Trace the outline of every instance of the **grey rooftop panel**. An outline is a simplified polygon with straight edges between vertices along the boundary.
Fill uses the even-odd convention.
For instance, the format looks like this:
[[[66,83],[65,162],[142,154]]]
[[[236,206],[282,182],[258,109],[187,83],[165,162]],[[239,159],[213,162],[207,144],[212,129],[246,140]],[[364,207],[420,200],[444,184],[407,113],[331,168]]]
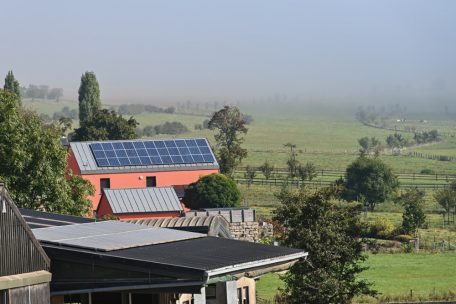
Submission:
[[[104,189],[104,193],[114,214],[139,213],[171,212],[176,211],[183,212],[183,207],[173,187],[149,187],[145,188],[133,188],[111,189]]]
[[[33,229],[36,238],[42,242],[81,248],[91,249],[99,251],[110,251],[129,248],[172,242],[204,237],[204,234],[160,228],[155,228],[116,221],[105,221],[101,222],[79,224],[46,228]]]

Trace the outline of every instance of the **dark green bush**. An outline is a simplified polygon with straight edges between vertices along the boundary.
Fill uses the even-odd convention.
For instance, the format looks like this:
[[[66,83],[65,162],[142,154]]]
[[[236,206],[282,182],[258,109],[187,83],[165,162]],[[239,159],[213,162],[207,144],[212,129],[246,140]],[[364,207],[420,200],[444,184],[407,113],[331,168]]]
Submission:
[[[238,207],[240,206],[241,196],[240,192],[235,182],[228,177],[222,174],[211,174],[202,177],[196,182],[189,185],[189,186],[185,191],[184,201],[187,207],[192,209],[211,208],[217,208]]]

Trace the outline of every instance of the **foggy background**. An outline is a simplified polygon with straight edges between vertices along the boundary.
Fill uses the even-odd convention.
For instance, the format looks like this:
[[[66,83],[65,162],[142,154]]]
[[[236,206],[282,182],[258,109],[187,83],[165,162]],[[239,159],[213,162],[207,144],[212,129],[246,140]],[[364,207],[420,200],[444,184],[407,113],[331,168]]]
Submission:
[[[100,83],[103,102],[113,103],[199,101],[203,102],[215,100],[242,101],[283,99],[293,101],[327,101],[368,103],[439,104],[454,104],[456,93],[456,1],[396,1],[264,1],[3,1],[0,10],[0,70],[2,77],[11,69],[23,87],[31,83],[65,88],[65,98],[76,99],[81,74],[87,70],[95,72]]]

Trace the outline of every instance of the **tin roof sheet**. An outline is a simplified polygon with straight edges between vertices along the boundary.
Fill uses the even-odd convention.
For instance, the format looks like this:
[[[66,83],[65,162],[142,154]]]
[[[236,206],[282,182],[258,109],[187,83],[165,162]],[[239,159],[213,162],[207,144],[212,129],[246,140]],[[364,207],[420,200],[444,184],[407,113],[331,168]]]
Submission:
[[[116,221],[104,221],[99,222],[44,228],[33,229],[36,238],[42,242],[101,251],[110,251],[152,245],[204,237],[204,234],[161,228],[155,228]]]
[[[104,193],[114,214],[137,213],[171,212],[174,211],[183,211],[182,205],[173,187],[149,187],[145,188],[133,188],[111,189],[104,189]]]

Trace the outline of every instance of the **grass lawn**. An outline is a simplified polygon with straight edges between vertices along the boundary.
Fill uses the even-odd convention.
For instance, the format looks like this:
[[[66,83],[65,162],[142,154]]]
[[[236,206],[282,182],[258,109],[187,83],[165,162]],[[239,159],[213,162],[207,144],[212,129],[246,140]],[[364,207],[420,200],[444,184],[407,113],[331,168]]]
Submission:
[[[283,288],[284,287],[284,283],[280,278],[279,274],[275,273],[270,273],[260,278],[256,285],[257,297],[263,299],[268,300],[273,299],[277,292],[279,288]]]
[[[429,298],[435,294],[438,297],[452,292],[456,292],[456,273],[455,269],[456,261],[456,253],[440,253],[436,254],[426,253],[420,254],[370,254],[368,260],[364,263],[370,268],[363,272],[360,277],[374,283],[374,288],[380,292],[382,298],[399,298],[409,296],[411,290],[415,298]],[[257,297],[264,299],[272,299],[279,287],[283,287],[283,283],[277,274],[268,274],[260,279],[257,284]]]
[[[370,268],[362,273],[361,277],[374,283],[374,287],[384,296],[392,296],[399,297],[409,295],[412,289],[414,297],[421,297],[426,298],[433,294],[442,295],[450,291],[456,293],[456,272],[454,271],[456,262],[456,253],[438,253],[434,254],[428,253],[420,254],[383,254],[369,255],[366,265]]]

